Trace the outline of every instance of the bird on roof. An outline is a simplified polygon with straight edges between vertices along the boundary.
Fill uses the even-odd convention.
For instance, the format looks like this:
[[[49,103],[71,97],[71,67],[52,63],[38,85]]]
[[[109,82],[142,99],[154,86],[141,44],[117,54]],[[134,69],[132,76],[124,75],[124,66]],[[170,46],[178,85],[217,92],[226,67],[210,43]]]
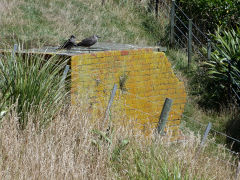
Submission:
[[[88,47],[89,47],[95,44],[98,40],[98,38],[102,38],[101,37],[97,35],[93,35],[93,36],[83,39],[82,41],[77,44],[77,46]]]
[[[73,35],[71,35],[69,39],[62,44],[58,49],[65,49],[69,50],[73,47],[76,46],[76,37]]]

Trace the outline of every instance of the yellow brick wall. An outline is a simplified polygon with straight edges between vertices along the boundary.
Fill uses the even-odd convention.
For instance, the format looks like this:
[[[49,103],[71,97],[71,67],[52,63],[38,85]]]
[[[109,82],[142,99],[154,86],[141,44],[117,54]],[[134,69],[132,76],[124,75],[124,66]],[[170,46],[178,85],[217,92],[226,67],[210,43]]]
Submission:
[[[156,128],[159,116],[166,97],[173,99],[173,106],[168,118],[167,126],[174,136],[178,135],[181,116],[186,100],[186,94],[183,82],[180,82],[174,74],[169,61],[163,52],[155,52],[150,49],[140,49],[136,50],[114,51],[108,51],[89,54],[84,54],[73,56],[71,60],[72,76],[72,103],[77,99],[75,95],[87,93],[92,102],[91,104],[94,108],[94,114],[97,114],[98,108],[106,108],[114,82],[119,86],[121,81],[123,85],[122,91],[119,88],[113,103],[119,102],[117,106],[121,111],[124,111],[128,117],[135,120],[137,128],[143,131],[146,130],[146,126],[152,128]],[[119,79],[126,79],[124,81]]]

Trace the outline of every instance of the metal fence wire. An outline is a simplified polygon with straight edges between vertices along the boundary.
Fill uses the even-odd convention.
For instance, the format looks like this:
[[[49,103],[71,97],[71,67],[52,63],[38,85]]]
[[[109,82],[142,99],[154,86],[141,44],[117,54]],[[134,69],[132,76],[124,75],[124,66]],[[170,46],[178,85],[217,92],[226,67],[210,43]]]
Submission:
[[[187,51],[188,57],[188,68],[190,68],[191,61],[193,53],[197,54],[200,58],[205,59],[210,62],[211,58],[211,54],[212,50],[222,52],[209,36],[202,31],[196,24],[192,22],[192,19],[188,17],[188,16],[174,0],[171,1],[161,0],[161,7],[167,9],[169,13],[169,30],[170,28],[169,36],[170,36],[168,44],[172,46],[177,46]],[[229,90],[229,94],[231,94],[231,98],[239,104],[240,104],[240,91],[239,84],[237,83],[240,78],[240,74],[239,71],[233,68],[232,60],[227,57],[225,57],[227,63],[229,67],[227,74],[229,77]]]

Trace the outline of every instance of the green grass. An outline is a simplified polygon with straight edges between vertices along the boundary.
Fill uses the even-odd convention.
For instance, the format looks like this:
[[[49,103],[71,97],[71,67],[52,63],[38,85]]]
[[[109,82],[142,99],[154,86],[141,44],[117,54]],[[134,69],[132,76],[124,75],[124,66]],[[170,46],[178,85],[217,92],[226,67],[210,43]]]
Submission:
[[[55,0],[51,1],[45,0],[25,1],[16,1],[10,5],[10,2],[5,2],[8,9],[4,9],[4,12],[0,16],[2,20],[0,23],[0,32],[2,39],[1,43],[10,47],[17,42],[24,42],[27,47],[39,47],[38,41],[43,45],[51,45],[56,46],[63,40],[73,34],[80,40],[85,37],[95,34],[102,36],[102,41],[138,44],[147,44],[154,45],[163,39],[164,39],[164,32],[165,28],[168,23],[168,19],[164,18],[156,20],[152,14],[147,13],[146,8],[146,3],[136,3],[132,1],[120,2],[110,2],[103,6],[102,6],[100,1],[91,1],[91,2],[80,0],[82,1],[73,0],[68,2]]]
[[[159,147],[153,146],[152,146],[144,151],[135,146],[128,148],[128,150],[121,150],[124,152],[120,152],[118,156],[119,156],[117,160],[116,159],[112,159],[112,165],[114,169],[117,173],[120,173],[126,177],[130,179],[165,179],[163,180],[172,179],[176,180],[187,179],[185,180],[192,179],[197,179],[197,176],[193,177],[191,177],[191,179],[189,174],[185,172],[183,173],[179,163],[180,162],[171,163],[167,160],[166,160],[164,156],[160,155],[163,153],[164,149],[160,144]],[[128,153],[133,155],[132,159],[128,158]],[[122,173],[126,168],[126,174]]]

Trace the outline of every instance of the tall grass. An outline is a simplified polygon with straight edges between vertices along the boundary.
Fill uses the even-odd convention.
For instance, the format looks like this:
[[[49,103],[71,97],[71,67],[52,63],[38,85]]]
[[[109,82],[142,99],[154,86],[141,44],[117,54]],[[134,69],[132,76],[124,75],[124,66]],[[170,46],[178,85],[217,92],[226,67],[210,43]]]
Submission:
[[[42,126],[46,125],[58,110],[61,108],[63,99],[65,98],[67,93],[65,90],[65,81],[62,81],[62,71],[67,62],[63,61],[58,63],[59,59],[57,57],[53,57],[47,60],[40,56],[28,54],[23,56],[21,55],[13,57],[9,55],[2,56],[0,60],[0,90],[1,98],[0,102],[2,111],[10,110],[12,105],[15,104],[17,113],[19,117],[19,124],[21,129],[24,129],[26,127],[28,120],[28,113],[34,113],[40,119],[39,125]]]
[[[216,158],[222,157],[226,154],[216,148],[209,152],[208,143],[204,150],[196,157],[200,141],[200,138],[195,136],[191,133],[187,133],[186,141],[177,144],[168,142],[168,138],[146,138],[142,134],[133,131],[128,127],[122,127],[114,126],[114,131],[109,134],[104,131],[105,125],[103,125],[101,119],[92,117],[88,112],[87,101],[82,98],[77,105],[70,107],[66,105],[55,117],[48,127],[44,129],[40,132],[36,130],[32,118],[30,118],[26,127],[20,134],[17,127],[17,121],[18,117],[16,112],[8,113],[3,119],[2,125],[0,129],[0,178],[3,179],[161,179],[165,180],[170,179],[215,179],[217,180],[234,179],[235,169],[227,163],[223,163]],[[117,111],[112,113],[112,118],[117,121],[128,120],[123,113]],[[101,133],[110,138],[109,142],[104,136],[100,136]]]
[[[179,144],[169,143],[167,138],[154,139],[148,138],[128,127],[114,127],[115,131],[105,132],[105,127],[100,118],[93,118],[89,112],[87,101],[83,100],[75,106],[70,106],[66,103],[62,106],[66,93],[61,84],[61,70],[66,63],[60,64],[54,57],[46,63],[43,58],[28,55],[26,59],[16,56],[15,60],[8,56],[1,58],[1,73],[0,112],[4,112],[5,116],[0,115],[1,120],[0,135],[0,179],[221,179],[234,179],[235,169],[227,163],[223,163],[216,158],[229,157],[224,159],[229,163],[232,158],[224,152],[207,144],[203,152],[196,157],[196,153],[199,146],[200,138],[185,130],[187,140]],[[101,1],[73,0],[69,1],[57,0],[9,0],[2,0],[0,4],[0,31],[1,39],[0,46],[11,45],[17,42],[26,42],[27,47],[37,47],[41,44],[55,46],[72,34],[76,35],[79,40],[94,33],[102,36],[102,41],[154,45],[160,41],[166,39],[166,27],[169,21],[162,13],[159,19],[155,19],[153,14],[147,12],[147,1],[119,0],[108,0],[105,6],[101,6]],[[176,60],[175,68],[182,70],[184,75],[187,71],[184,67],[187,63],[185,54],[171,52],[171,59]],[[112,121],[117,122],[130,120],[121,112],[111,113]],[[195,107],[194,112],[200,112]],[[59,66],[52,66],[58,62]],[[44,127],[38,131],[39,127]]]

